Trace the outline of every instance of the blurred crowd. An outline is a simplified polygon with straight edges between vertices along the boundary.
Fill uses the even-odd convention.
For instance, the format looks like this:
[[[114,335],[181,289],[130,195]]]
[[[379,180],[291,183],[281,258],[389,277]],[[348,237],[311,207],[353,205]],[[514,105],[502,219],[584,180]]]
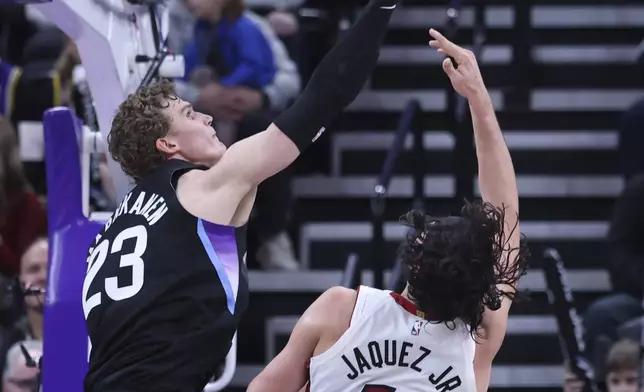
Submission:
[[[37,380],[37,370],[29,360],[37,361],[42,354],[43,308],[46,285],[48,249],[46,214],[47,190],[41,121],[44,110],[58,106],[71,106],[88,127],[97,132],[91,95],[83,78],[82,62],[74,43],[30,6],[2,5],[0,9],[0,290],[0,368],[3,372],[2,392],[32,391]],[[296,8],[266,9],[258,13],[249,11],[242,0],[170,0],[169,49],[186,57],[186,76],[175,81],[178,93],[198,109],[215,117],[218,137],[228,145],[266,129],[275,115],[295,99],[317,63],[337,38],[345,18],[350,19],[357,1],[306,2],[328,13],[327,23],[313,28],[304,24]],[[643,146],[644,103],[643,99],[626,111],[619,124],[621,170],[627,185],[614,207],[608,240],[611,252],[607,265],[614,292],[590,305],[584,315],[586,355],[595,368],[597,380],[610,392],[636,392],[638,388],[641,353],[644,246],[641,236],[644,231],[644,155],[640,151]],[[292,271],[299,268],[288,233],[292,202],[290,187],[292,172],[284,171],[261,184],[251,225],[255,234],[254,259],[263,269]],[[91,209],[97,211],[111,211],[117,202],[103,155],[97,154],[92,160],[91,181]],[[566,392],[580,391],[584,385],[568,371],[562,385]]]

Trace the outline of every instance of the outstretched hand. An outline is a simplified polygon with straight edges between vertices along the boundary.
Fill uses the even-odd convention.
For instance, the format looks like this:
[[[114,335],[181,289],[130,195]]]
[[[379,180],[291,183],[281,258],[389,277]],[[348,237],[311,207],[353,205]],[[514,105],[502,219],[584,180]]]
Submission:
[[[456,92],[465,98],[469,100],[476,96],[486,92],[486,90],[477,61],[472,51],[463,48],[455,44],[448,39],[435,29],[430,29],[429,34],[434,39],[429,42],[430,47],[437,49],[438,53],[448,57],[443,60],[442,65],[443,69],[448,76]],[[456,68],[452,60],[456,63]]]

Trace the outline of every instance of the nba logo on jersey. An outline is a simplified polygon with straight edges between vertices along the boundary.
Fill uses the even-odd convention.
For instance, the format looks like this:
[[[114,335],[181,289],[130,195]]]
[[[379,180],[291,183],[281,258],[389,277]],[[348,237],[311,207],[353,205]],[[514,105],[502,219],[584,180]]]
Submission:
[[[411,333],[413,336],[417,336],[419,335],[421,330],[425,324],[425,321],[423,320],[416,320],[412,326]]]

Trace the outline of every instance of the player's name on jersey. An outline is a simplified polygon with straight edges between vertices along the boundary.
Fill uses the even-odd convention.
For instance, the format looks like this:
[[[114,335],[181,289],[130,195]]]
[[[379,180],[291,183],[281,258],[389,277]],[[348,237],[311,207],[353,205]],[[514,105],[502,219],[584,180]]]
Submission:
[[[155,193],[147,194],[143,191],[141,191],[132,203],[132,193],[127,194],[126,196],[114,213],[106,223],[105,230],[107,230],[114,221],[120,216],[128,214],[144,216],[150,226],[151,226],[158,222],[165,214],[168,210],[168,208],[164,198]]]
[[[431,355],[431,350],[419,345],[415,345],[406,341],[384,340],[384,342],[372,341],[368,343],[366,347],[353,347],[353,354],[350,358],[342,354],[342,358],[349,370],[347,376],[350,380],[354,380],[360,375],[373,369],[379,369],[386,366],[408,368],[419,373],[425,373],[424,360]],[[440,369],[427,369],[432,372],[428,377],[428,381],[435,386],[436,391],[443,392],[454,390],[461,385],[461,379],[458,375],[454,374],[452,366],[447,366]]]

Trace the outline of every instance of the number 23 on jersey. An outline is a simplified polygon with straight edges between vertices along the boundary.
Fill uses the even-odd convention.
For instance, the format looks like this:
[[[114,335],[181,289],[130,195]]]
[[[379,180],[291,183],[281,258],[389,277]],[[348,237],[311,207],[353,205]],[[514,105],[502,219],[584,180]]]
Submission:
[[[146,250],[148,235],[146,227],[141,224],[124,230],[115,237],[112,243],[107,239],[102,240],[92,251],[87,260],[88,268],[83,287],[83,309],[86,320],[94,308],[102,303],[103,290],[112,301],[118,301],[133,297],[142,289],[144,281],[144,263],[142,257]],[[119,255],[119,268],[129,268],[131,272],[131,284],[120,287],[116,276],[106,277],[103,282],[97,282],[100,286],[96,293],[88,297],[90,288],[109,255]],[[122,253],[123,244],[129,240],[135,240],[134,250],[130,253]]]

